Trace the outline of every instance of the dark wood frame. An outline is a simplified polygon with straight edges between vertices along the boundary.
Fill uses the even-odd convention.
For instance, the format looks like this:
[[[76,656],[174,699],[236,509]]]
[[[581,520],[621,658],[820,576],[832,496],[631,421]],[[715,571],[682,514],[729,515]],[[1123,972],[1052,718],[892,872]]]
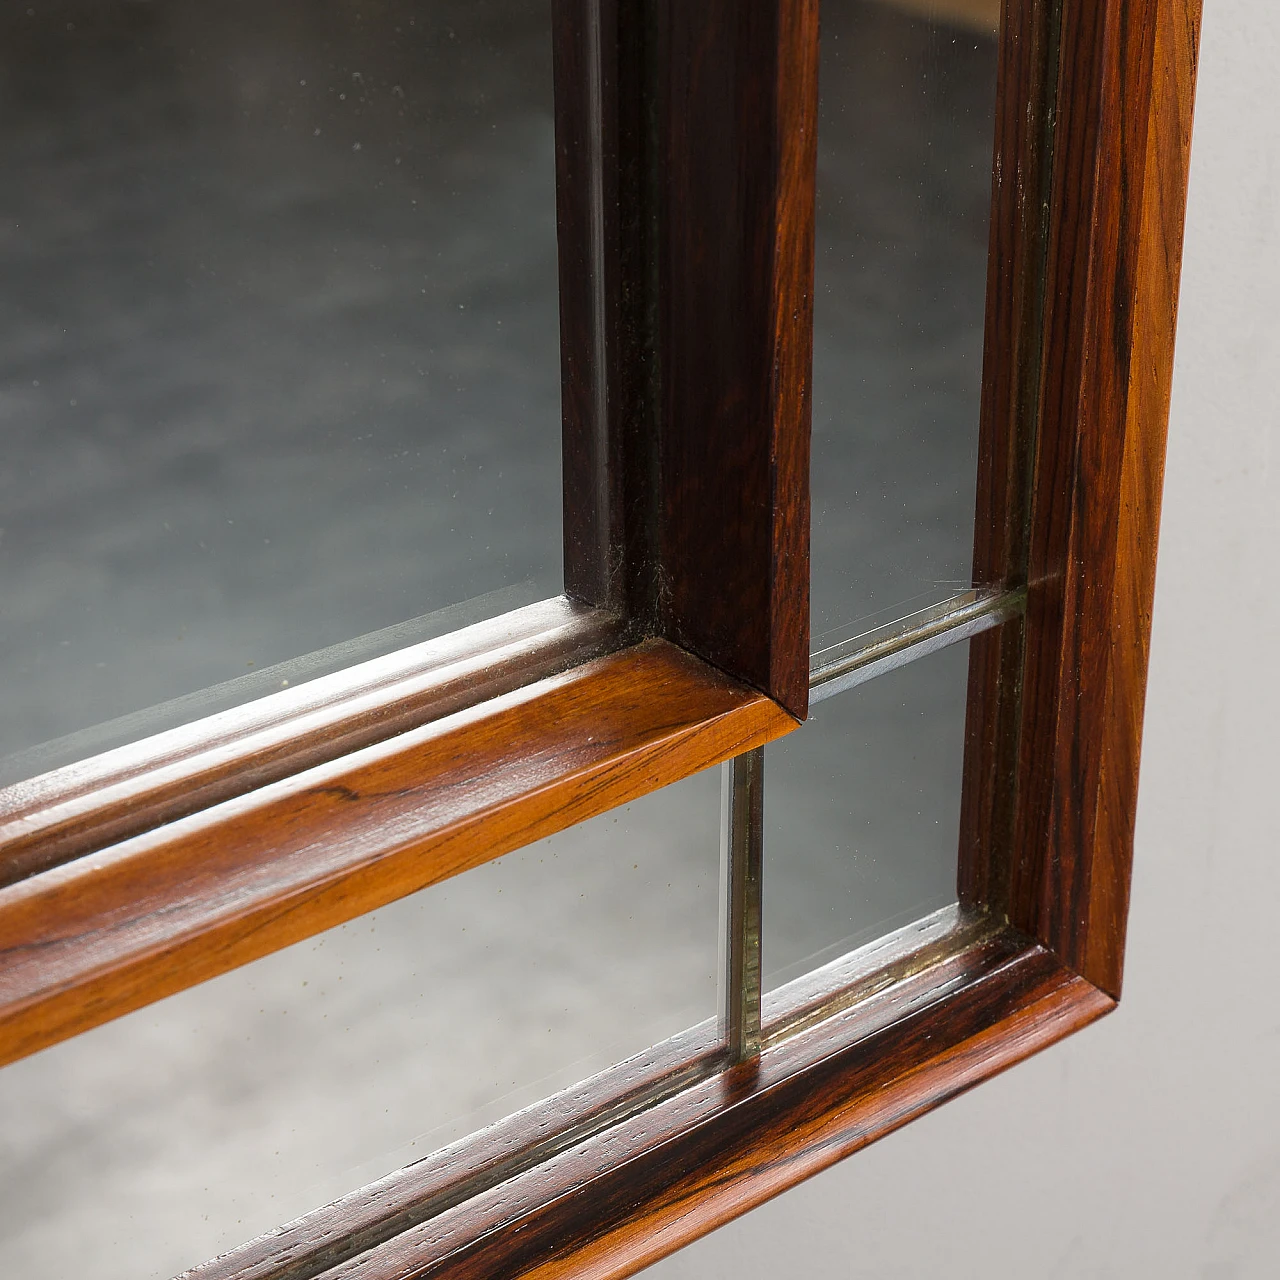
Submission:
[[[360,670],[11,788],[0,816],[0,1062],[20,1056],[790,731],[808,708],[807,446],[817,47],[817,0],[555,0],[562,261],[567,600],[459,634],[389,667]],[[975,580],[1004,602],[972,644],[958,908],[788,987],[766,1006],[760,1051],[727,1055],[716,1028],[703,1028],[199,1270],[207,1277],[307,1280],[363,1277],[626,1275],[1113,1008],[1120,986],[1200,0],[1006,0],[1001,51]]]

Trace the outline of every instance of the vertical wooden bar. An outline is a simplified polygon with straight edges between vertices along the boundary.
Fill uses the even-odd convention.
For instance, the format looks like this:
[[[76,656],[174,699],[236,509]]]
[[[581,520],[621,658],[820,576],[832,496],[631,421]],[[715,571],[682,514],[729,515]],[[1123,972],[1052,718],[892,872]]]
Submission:
[[[1095,828],[1109,651],[1114,639],[1111,622],[1133,323],[1133,287],[1140,245],[1156,0],[1064,0],[1054,170],[1054,214],[1047,267],[1045,357],[1035,471],[1021,742],[1019,811],[1010,915],[1016,926],[1043,941],[1077,972],[1083,967],[1090,883],[1095,862],[1128,855],[1096,845]]]
[[[800,719],[808,712],[809,514],[808,490],[818,46],[817,0],[661,0],[658,38],[661,112],[659,335],[663,367],[658,613],[662,633],[733,674],[766,691]]]
[[[557,139],[562,308],[566,591],[573,596],[626,614],[639,634],[661,634],[772,696],[798,719],[806,714],[808,685],[809,442],[817,76],[817,0],[556,0]]]
[[[1157,534],[1161,500],[1183,238],[1201,0],[1169,0],[1158,5],[1155,17],[1152,96],[1139,241],[1120,484],[1115,574],[1110,604],[1111,644],[1108,650],[1093,842],[1097,851],[1090,868],[1088,909],[1081,938],[1076,939],[1071,955],[1080,972],[1117,998],[1121,992],[1137,795],[1138,771],[1155,580]]]
[[[1056,953],[1065,964],[1114,997],[1120,993],[1165,427],[1167,417],[1199,9],[1198,0],[1061,0],[1056,83],[1042,334],[1039,338],[1035,453],[1025,492],[1033,496],[1026,552],[1028,602],[1022,663],[1013,662],[1013,637],[974,650],[960,887],[963,900],[989,904]],[[1000,520],[1020,508],[1011,484],[1001,490],[998,474],[981,492],[987,523],[977,534],[981,572],[1017,574],[1016,538]],[[1008,439],[1017,393],[991,388],[987,440]],[[989,312],[988,357],[998,344],[1006,304],[996,292]],[[1006,388],[1030,385],[1015,359],[1003,379]],[[1012,21],[1029,20],[1031,5],[1012,0]],[[1001,795],[1017,804],[1011,822],[998,812]],[[1009,255],[1012,270],[1032,271],[1032,260]],[[1021,705],[1011,727],[1010,698],[1020,689]],[[1002,208],[998,158],[996,210]],[[1012,288],[993,274],[993,288]]]
[[[628,28],[616,0],[553,0],[553,48],[561,349],[564,585],[570,597],[622,613],[630,612],[626,576],[627,551],[625,438],[627,410],[634,412],[636,375],[647,359],[644,339],[628,321],[635,306],[623,275],[627,248],[634,254],[646,248],[635,231],[639,205],[636,191],[627,187],[641,143],[626,106],[640,102],[635,62],[624,59],[620,41]]]
[[[1026,584],[1031,478],[1043,345],[1044,279],[1053,135],[1050,121],[1056,84],[1057,6],[1006,0],[1001,17],[993,164],[973,571],[975,586],[1019,587]],[[998,628],[971,641],[958,886],[961,902],[1006,911],[1011,881],[1024,632],[1020,621]]]

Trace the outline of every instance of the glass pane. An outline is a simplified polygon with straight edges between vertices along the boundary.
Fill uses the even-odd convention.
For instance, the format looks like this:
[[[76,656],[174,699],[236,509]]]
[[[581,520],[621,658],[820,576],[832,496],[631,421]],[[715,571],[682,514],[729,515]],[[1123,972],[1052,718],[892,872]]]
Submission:
[[[815,705],[806,726],[766,749],[763,908],[763,966],[767,991],[902,925],[955,901],[969,645],[962,642]]]
[[[821,46],[813,441],[813,631],[815,648],[831,642],[831,633],[930,603],[970,584],[995,96],[997,0],[913,0],[890,4],[859,0],[823,0]]]
[[[456,1138],[715,1015],[720,772],[713,769],[244,968],[0,1070],[0,1274],[32,1280],[134,1280],[171,1275],[417,1159]]]
[[[71,0],[0,10],[0,557],[0,756],[529,578],[543,597],[560,591],[559,373],[549,0],[393,0],[367,7],[336,0]]]

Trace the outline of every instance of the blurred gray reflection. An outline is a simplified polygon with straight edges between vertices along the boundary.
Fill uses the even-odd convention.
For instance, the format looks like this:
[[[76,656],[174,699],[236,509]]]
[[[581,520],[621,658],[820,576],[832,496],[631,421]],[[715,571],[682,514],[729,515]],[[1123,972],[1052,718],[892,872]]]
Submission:
[[[932,18],[861,0],[823,0],[821,41],[813,440],[813,635],[818,637],[912,601],[919,607],[970,583],[996,71],[993,5],[943,3]],[[929,0],[912,0],[905,9],[930,10]],[[969,12],[967,25],[949,20],[957,12]]]
[[[806,726],[766,749],[763,966],[767,991],[867,942],[955,901],[969,645],[962,642],[816,705]]]
[[[720,772],[714,769],[206,984],[0,1070],[0,1275],[28,1280],[136,1280],[169,1276],[420,1158],[450,1141],[715,1015]]]
[[[335,0],[77,0],[0,8],[0,755],[531,578],[542,596],[559,591],[559,377],[549,0],[386,0],[373,6]]]

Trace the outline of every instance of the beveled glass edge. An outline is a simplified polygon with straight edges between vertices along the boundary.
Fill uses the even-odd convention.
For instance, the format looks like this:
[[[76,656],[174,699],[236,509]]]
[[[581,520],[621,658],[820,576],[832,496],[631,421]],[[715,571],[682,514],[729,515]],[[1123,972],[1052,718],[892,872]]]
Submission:
[[[708,1019],[586,1079],[432,1152],[420,1160],[183,1274],[178,1280],[315,1280],[332,1268],[580,1146],[716,1076],[742,1069],[724,1044],[720,1019]],[[986,912],[953,905],[934,912],[810,972],[764,996],[764,1052],[805,1033],[1007,931],[1007,925]]]
[[[543,602],[533,583],[524,581],[270,666],[100,722],[0,757],[0,789],[127,747],[141,740],[179,732],[194,724],[273,698],[280,702],[280,690],[293,689],[327,678],[333,684],[357,669],[372,672],[379,661],[403,665],[404,658],[431,642]]]
[[[1005,929],[1007,923],[986,910],[952,903],[915,919],[806,972],[765,994],[762,1003],[762,1045],[765,1050],[851,1009],[892,986]]]
[[[722,766],[722,782],[719,969],[719,997],[721,1034],[730,1061],[741,1062],[758,1056],[761,1048],[763,819],[765,750],[761,747],[733,758]]]
[[[433,1150],[429,1154],[296,1219],[183,1272],[176,1280],[310,1280],[402,1233],[539,1166],[683,1092],[723,1070],[726,1058],[717,1017],[710,1017],[587,1077]]]
[[[851,637],[814,654],[810,662],[810,705],[817,703],[951,645],[960,642],[1018,616],[1025,612],[1026,588],[1004,589],[975,588],[876,628]]]
[[[617,617],[561,596],[528,605],[359,662],[32,777],[0,788],[0,885],[9,884],[48,867],[263,786],[621,648],[627,639]]]

